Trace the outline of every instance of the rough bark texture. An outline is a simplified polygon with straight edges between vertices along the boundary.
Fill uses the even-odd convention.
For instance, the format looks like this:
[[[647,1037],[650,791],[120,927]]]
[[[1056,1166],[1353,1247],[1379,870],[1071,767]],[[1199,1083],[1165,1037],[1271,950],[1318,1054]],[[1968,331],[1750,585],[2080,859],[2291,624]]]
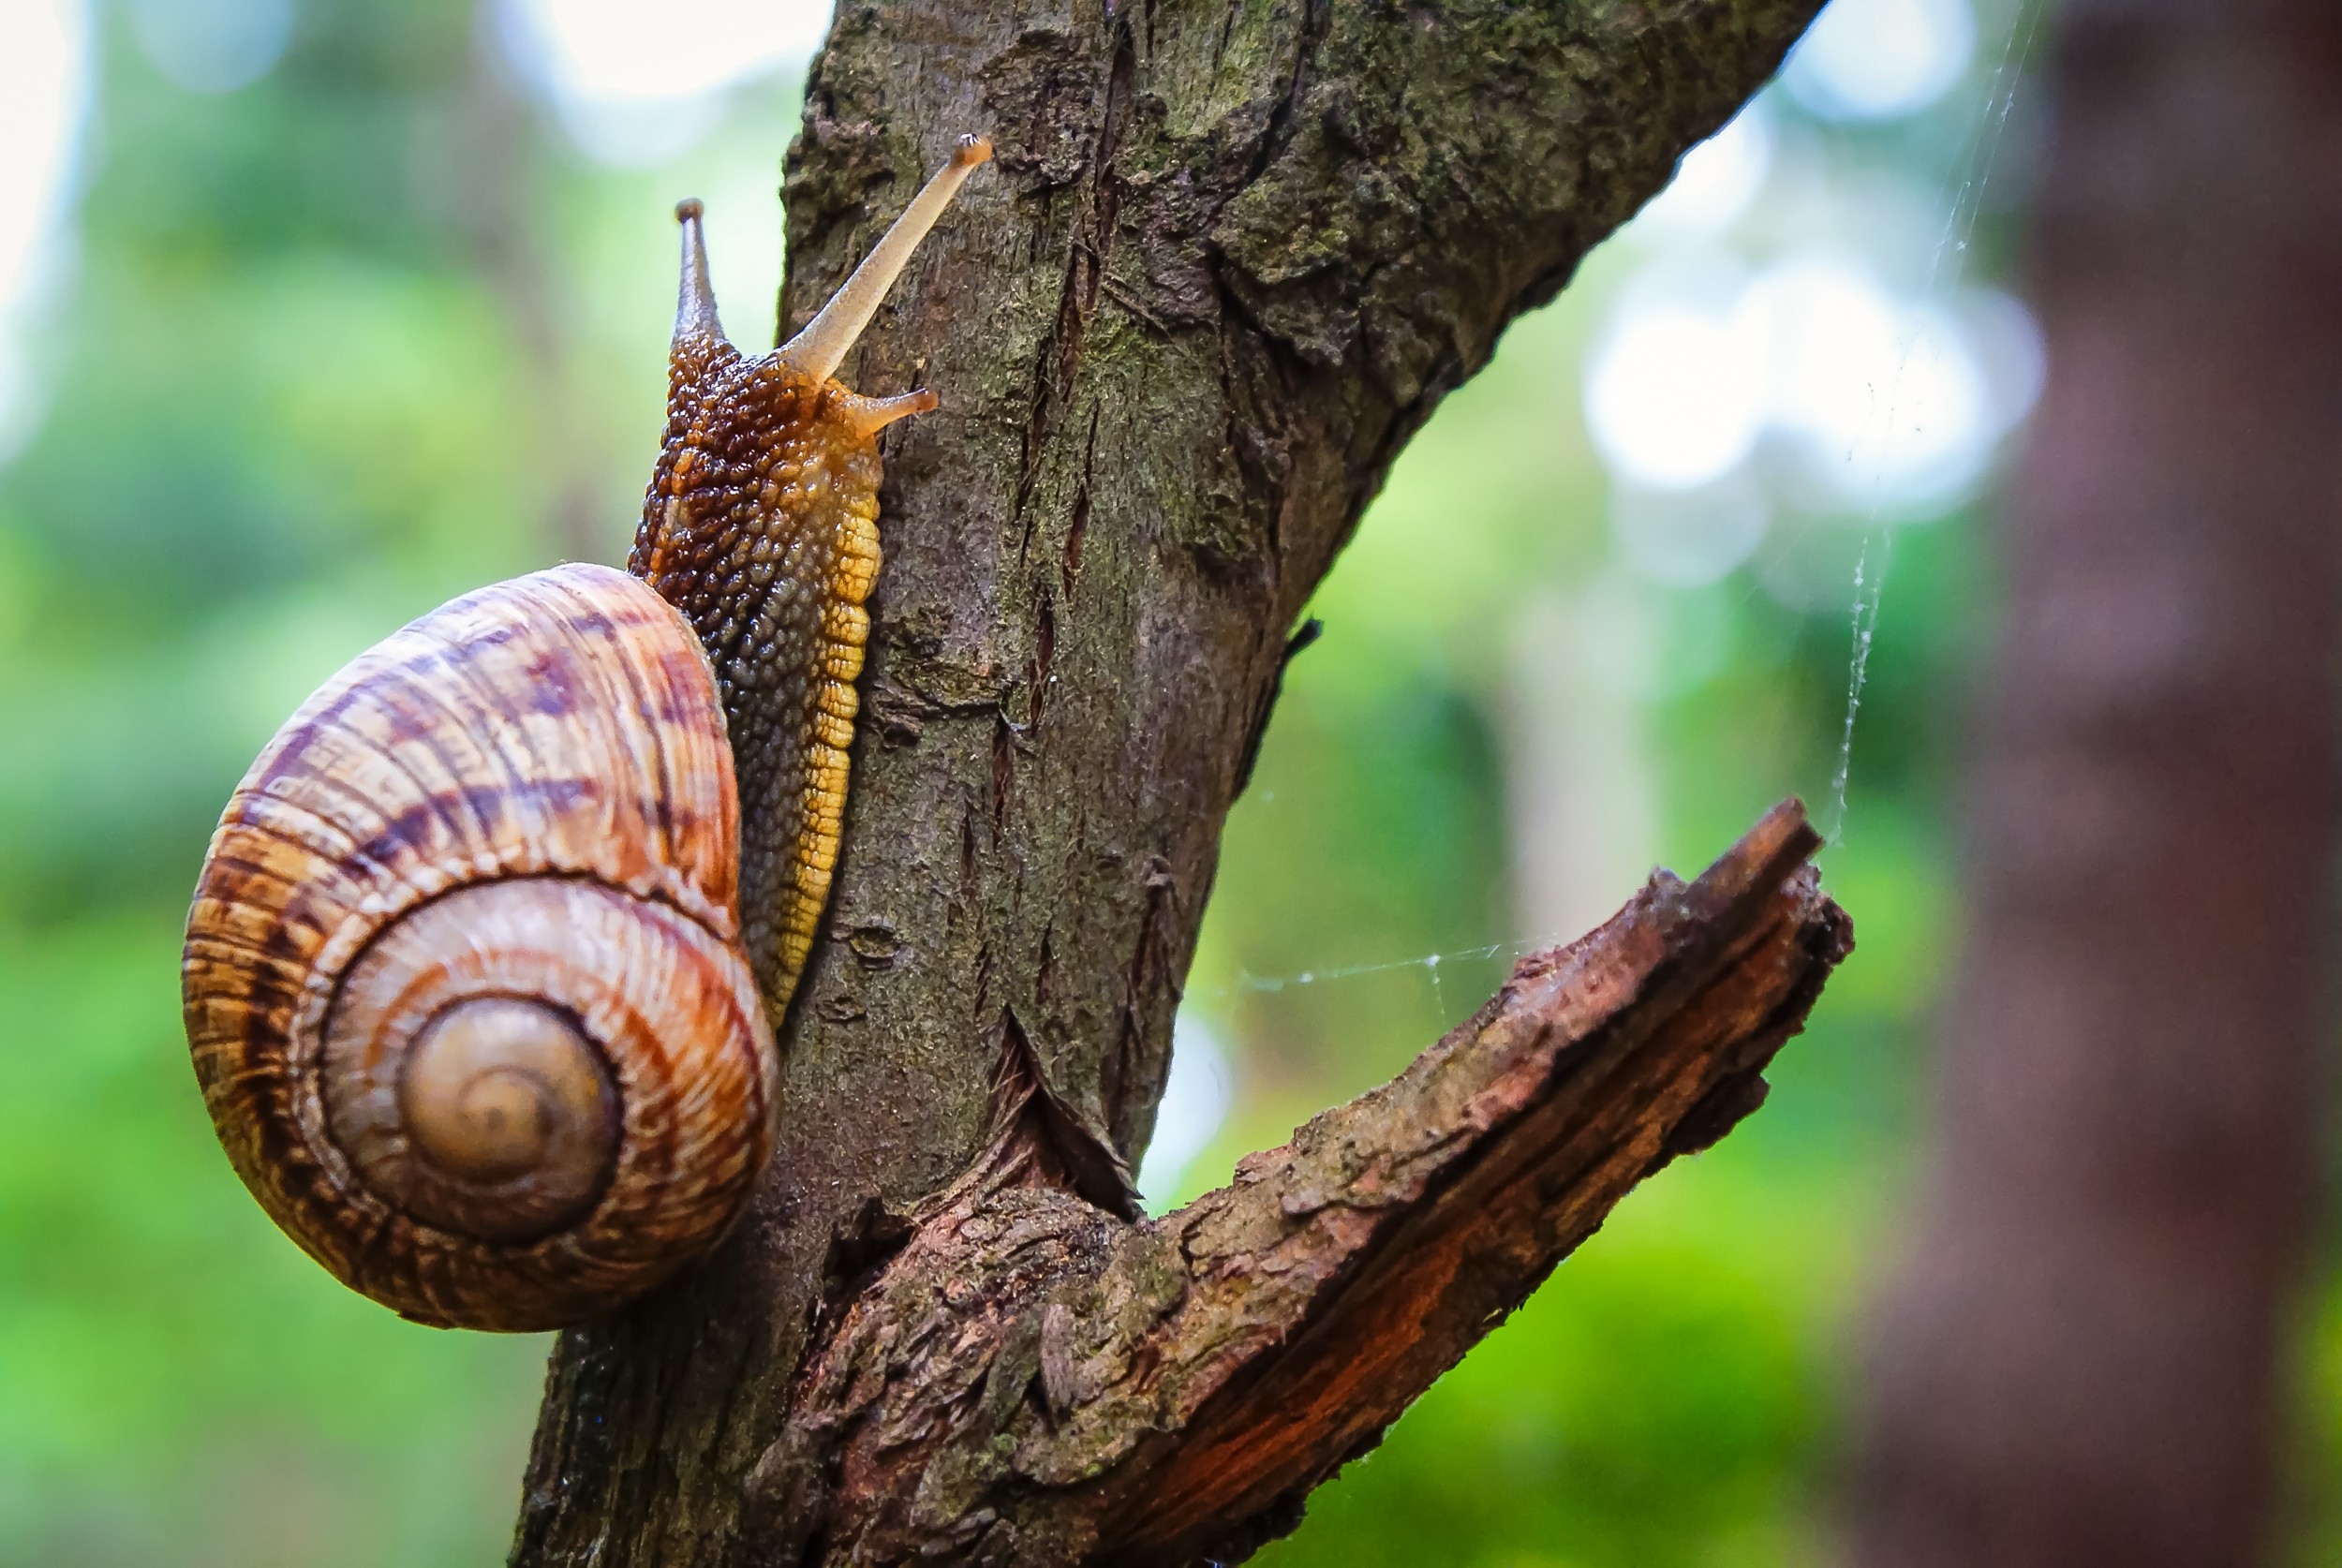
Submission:
[[[1691,887],[1663,873],[1615,919],[1575,944],[1525,959],[1498,996],[1387,1086],[1311,1121],[1287,1146],[1249,1157],[1234,1183],[1152,1224],[1122,1223],[1068,1191],[1021,1051],[1004,1059],[996,1137],[979,1163],[918,1217],[911,1238],[822,1338],[781,1432],[747,1485],[769,1561],[1184,1562],[1237,1559],[1297,1519],[1306,1492],[1378,1439],[1409,1402],[1523,1299],[1634,1184],[1681,1153],[1709,1145],[1763,1100],[1762,1068],[1802,1019],[1852,933],[1803,863],[1819,842],[1795,806],[1780,808]]]
[[[1856,1557],[1879,1568],[1961,1564],[2238,1565],[2266,1559],[2284,1407],[2283,1339],[2313,1213],[2335,824],[2333,713],[2342,546],[2342,13],[2325,0],[2068,0],[2053,64],[2057,141],[2040,203],[2033,267],[2052,374],[2004,524],[2008,611],[1976,761],[1970,944],[1943,1033],[1939,1141],[1908,1257],[1883,1300],[1856,1502]]]
[[[994,1148],[999,1064],[1016,1061],[1047,1147],[1025,1157],[1109,1217],[1131,1214],[1126,1175],[1148,1138],[1221,829],[1268,718],[1292,625],[1401,445],[1519,311],[1543,302],[1771,71],[1819,0],[1580,0],[1409,7],[1280,0],[1050,8],[965,0],[846,3],[809,82],[805,131],[789,157],[787,326],[806,320],[962,130],[988,131],[999,152],[902,283],[842,378],[874,394],[931,384],[943,407],[891,436],[870,659],[840,879],[793,1011],[780,1146],[749,1220],[709,1265],[615,1318],[564,1335],[556,1352],[514,1552],[519,1563],[768,1561],[789,1521],[763,1504],[800,1368],[907,1235],[905,1217]]]

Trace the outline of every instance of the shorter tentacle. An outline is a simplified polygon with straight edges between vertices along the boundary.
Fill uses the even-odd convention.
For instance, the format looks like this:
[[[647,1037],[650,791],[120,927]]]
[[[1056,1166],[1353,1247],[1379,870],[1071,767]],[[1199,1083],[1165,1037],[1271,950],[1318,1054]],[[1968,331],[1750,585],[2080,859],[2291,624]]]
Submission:
[[[939,396],[930,389],[922,388],[892,397],[870,398],[835,389],[830,395],[835,415],[858,435],[868,436],[901,419],[931,411],[940,406]]]
[[[703,224],[704,207],[696,198],[679,201],[674,214],[682,232],[682,255],[677,313],[673,335],[677,339],[700,334],[721,341],[724,337],[710,280]]]

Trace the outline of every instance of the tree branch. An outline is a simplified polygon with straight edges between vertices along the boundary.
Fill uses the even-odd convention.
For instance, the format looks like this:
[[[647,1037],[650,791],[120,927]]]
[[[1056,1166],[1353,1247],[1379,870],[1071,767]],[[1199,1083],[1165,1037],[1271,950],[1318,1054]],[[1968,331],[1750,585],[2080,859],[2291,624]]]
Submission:
[[[1763,1100],[1762,1067],[1801,1025],[1829,971],[1850,948],[1850,926],[1803,863],[1819,842],[1793,802],[1777,809],[1693,885],[1661,872],[1613,921],[1573,944],[1523,959],[1499,995],[1387,1085],[1309,1122],[1287,1146],[1247,1158],[1234,1183],[1154,1223],[1124,1224],[1067,1191],[1024,1058],[1005,1060],[996,1133],[983,1161],[919,1217],[905,1244],[834,1322],[793,1392],[789,1421],[748,1484],[776,1562],[1178,1563],[1239,1557],[1297,1522],[1307,1491],[1368,1447],[1416,1396],[1513,1309],[1639,1179],[1723,1133]]]
[[[992,1147],[1000,1062],[1017,1061],[1067,1184],[1113,1210],[1150,1132],[1223,825],[1268,716],[1293,626],[1403,442],[1489,355],[1507,321],[1555,294],[1583,256],[1664,184],[1681,152],[1722,125],[1771,72],[1820,0],[841,0],[790,158],[788,326],[808,318],[962,131],[987,131],[998,151],[877,317],[842,378],[873,394],[932,385],[942,407],[888,434],[880,576],[841,866],[786,1038],[779,1145],[746,1222],[708,1263],[613,1318],[565,1333],[555,1354],[513,1558],[519,1563],[734,1563],[759,1555],[785,1523],[743,1483],[818,1421],[802,1401],[811,1339],[917,1205],[961,1178]]]

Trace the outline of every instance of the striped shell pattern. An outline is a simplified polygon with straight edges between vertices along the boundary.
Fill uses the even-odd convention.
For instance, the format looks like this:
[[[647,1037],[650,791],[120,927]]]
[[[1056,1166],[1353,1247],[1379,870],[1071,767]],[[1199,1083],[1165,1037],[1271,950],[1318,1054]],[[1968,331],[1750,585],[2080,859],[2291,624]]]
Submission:
[[[500,584],[450,602],[362,656],[316,692],[267,747],[231,798],[213,842],[190,916],[182,984],[197,1074],[230,1160],[274,1220],[342,1280],[421,1322],[518,1331],[572,1324],[640,1292],[711,1247],[741,1209],[772,1143],[778,1063],[741,943],[737,906],[739,808],[722,711],[707,660],[690,626],[646,584],[607,568],[570,565]]]

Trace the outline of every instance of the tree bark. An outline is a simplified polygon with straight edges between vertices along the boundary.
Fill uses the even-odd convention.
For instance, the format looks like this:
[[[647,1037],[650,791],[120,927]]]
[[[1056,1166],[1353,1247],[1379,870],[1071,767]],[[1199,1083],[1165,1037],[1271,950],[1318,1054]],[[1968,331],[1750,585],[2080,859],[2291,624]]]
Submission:
[[[808,84],[804,132],[789,155],[787,328],[806,320],[961,131],[986,131],[999,150],[882,311],[842,378],[867,392],[933,385],[943,407],[890,434],[880,577],[843,865],[787,1032],[781,1143],[748,1220],[705,1267],[556,1344],[512,1559],[519,1563],[894,1561],[916,1546],[956,1560],[1079,1561],[1112,1547],[1167,1561],[1204,1541],[1240,1545],[1275,1527],[1341,1455],[1275,1470],[1273,1495],[1215,1491],[1127,1398],[1091,1308],[1168,1299],[1176,1235],[1231,1264],[1294,1242],[1275,1215],[1381,1231],[1347,1201],[1312,1210],[1294,1174],[1253,1230],[1241,1181],[1212,1240],[1207,1205],[1139,1228],[1128,1183],[1167,1071],[1170,1028],[1225,821],[1269,717],[1295,620],[1403,443],[1521,311],[1542,303],[1772,70],[1819,0],[1602,0],[1404,7],[1304,0],[1030,8],[964,0],[846,1]],[[870,1344],[924,1288],[1000,1315],[999,1363],[1039,1368],[1040,1419],[1088,1423],[1094,1447],[1060,1443],[1045,1477],[897,1453],[856,1435]],[[1581,1235],[1692,1114],[1670,1091],[1639,1101],[1637,1156],[1513,1206],[1508,1264],[1437,1351],[1377,1371],[1343,1430],[1360,1447]],[[1691,1081],[1741,1081],[1801,1015],[1844,934],[1812,889],[1781,893],[1805,840],[1773,821],[1759,938],[1713,910],[1691,923],[1736,956],[1710,980],[1772,964],[1771,1002],[1700,1045]],[[1028,1393],[1002,1370],[935,1407],[952,1433],[1005,1432]],[[1461,1175],[1413,1159],[1393,1165],[1387,1220],[1419,1218]],[[1021,1203],[1056,1250],[1033,1274],[980,1233]],[[1726,1126],[1746,1099],[1716,1102],[1692,1125]],[[1329,1298],[1302,1293],[1289,1323],[1314,1323]],[[1214,1372],[1230,1388],[1267,1374],[1250,1361]],[[1347,1280],[1373,1243],[1324,1264]]]
[[[2053,65],[2057,141],[2039,202],[2033,267],[2052,374],[2003,525],[2007,610],[1973,774],[1973,899],[1967,952],[1943,1031],[1936,1147],[1907,1257],[1882,1297],[1855,1502],[1856,1558],[1879,1568],[1961,1564],[2231,1565],[2263,1560],[2273,1544],[2285,1334],[2313,1219],[2335,828],[2333,712],[2342,552],[2342,13],[2321,0],[2068,0]]]

